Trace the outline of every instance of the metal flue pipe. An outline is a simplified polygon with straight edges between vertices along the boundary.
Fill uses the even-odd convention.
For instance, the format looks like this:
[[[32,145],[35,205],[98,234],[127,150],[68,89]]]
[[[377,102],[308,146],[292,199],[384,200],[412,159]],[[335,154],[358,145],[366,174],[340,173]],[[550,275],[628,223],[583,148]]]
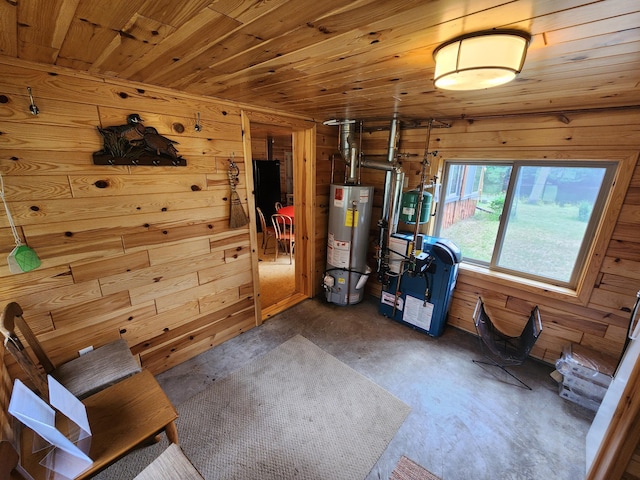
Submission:
[[[346,119],[339,122],[339,142],[338,149],[343,159],[349,168],[345,179],[345,183],[357,183],[358,179],[357,177],[358,159],[359,156],[358,147],[356,143],[356,134],[358,122]]]

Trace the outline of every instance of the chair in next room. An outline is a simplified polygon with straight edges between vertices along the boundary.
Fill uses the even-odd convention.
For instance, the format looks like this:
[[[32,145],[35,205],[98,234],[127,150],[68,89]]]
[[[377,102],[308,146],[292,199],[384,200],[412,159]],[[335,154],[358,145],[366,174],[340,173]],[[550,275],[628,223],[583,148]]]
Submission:
[[[136,373],[142,371],[139,362],[131,352],[125,340],[120,338],[55,367],[24,318],[22,309],[18,303],[11,301],[0,315],[0,331],[5,338],[5,346],[25,372],[42,398],[48,400],[48,389],[46,376],[48,373],[79,399],[87,397]],[[40,365],[34,362],[15,332],[16,326],[35,355]]]
[[[262,234],[262,241],[263,253],[266,253],[267,248],[269,239],[272,238],[276,239],[276,242],[277,243],[276,233],[274,227],[267,225],[264,215],[260,207],[256,207],[257,212],[259,216],[261,226]],[[276,249],[278,245],[276,244]]]
[[[275,261],[277,261],[279,246],[282,246],[283,250],[289,254],[290,260],[290,264],[292,264],[293,256],[295,245],[295,235],[293,231],[293,219],[287,215],[277,214],[272,214],[272,222],[276,235],[277,242],[276,249]]]
[[[497,367],[516,380],[524,387],[531,390],[529,386],[506,368],[522,365],[530,353],[542,330],[542,325],[538,305],[533,308],[524,327],[519,336],[510,336],[500,331],[487,314],[482,300],[479,296],[473,316],[476,329],[478,334],[482,352],[487,361],[473,360],[474,363],[488,365]]]

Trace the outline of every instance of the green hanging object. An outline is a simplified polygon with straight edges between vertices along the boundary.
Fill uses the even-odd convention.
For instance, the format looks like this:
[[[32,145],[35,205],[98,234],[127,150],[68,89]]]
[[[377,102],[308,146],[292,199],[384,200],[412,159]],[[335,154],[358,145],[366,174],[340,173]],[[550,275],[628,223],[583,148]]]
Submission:
[[[16,274],[30,271],[36,269],[41,265],[41,261],[35,251],[26,245],[23,245],[18,234],[12,217],[5,199],[4,186],[2,177],[0,174],[0,196],[3,202],[10,226],[17,246],[11,251],[7,258],[9,269],[12,274]]]
[[[28,272],[37,268],[41,265],[41,261],[35,251],[31,248],[25,245],[19,245],[14,248],[8,257],[8,263],[10,272],[15,274],[18,273]]]

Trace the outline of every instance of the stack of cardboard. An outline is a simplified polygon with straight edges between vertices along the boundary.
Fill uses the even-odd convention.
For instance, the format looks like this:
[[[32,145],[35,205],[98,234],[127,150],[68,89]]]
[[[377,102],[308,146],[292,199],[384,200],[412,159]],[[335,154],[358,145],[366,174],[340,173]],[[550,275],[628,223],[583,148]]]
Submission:
[[[559,395],[564,398],[596,412],[612,379],[617,363],[615,358],[576,344],[571,344],[564,348],[561,358],[556,361],[556,368],[559,375],[553,375],[559,382]]]

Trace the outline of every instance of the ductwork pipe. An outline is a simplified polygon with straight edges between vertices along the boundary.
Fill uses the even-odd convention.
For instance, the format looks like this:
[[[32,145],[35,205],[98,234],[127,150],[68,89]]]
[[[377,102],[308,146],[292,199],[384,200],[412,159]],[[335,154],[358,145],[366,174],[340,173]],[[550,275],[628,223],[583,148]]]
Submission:
[[[396,115],[391,121],[388,144],[387,159],[387,165],[396,165],[396,155],[399,136],[399,121]],[[393,186],[392,184],[393,180],[391,175],[387,174],[385,177],[385,182],[383,200],[383,219],[388,222],[393,219],[389,218],[387,212],[391,212],[392,206],[389,204],[392,199],[391,193]]]
[[[401,166],[397,165],[396,158],[397,146],[399,135],[399,122],[396,116],[391,120],[387,156],[387,162],[373,160],[369,160],[364,157],[361,161],[361,167],[376,169],[386,171],[384,186],[382,212],[382,217],[379,222],[379,231],[377,261],[377,266],[376,271],[380,272],[386,269],[388,261],[386,257],[387,246],[389,245],[391,233],[396,232],[399,213],[400,200],[404,181],[404,173]]]
[[[359,156],[358,146],[356,142],[356,136],[358,123],[354,120],[342,120],[339,124],[339,144],[338,149],[343,159],[349,168],[348,168],[345,180],[345,183],[352,184],[358,183],[357,170],[359,166],[358,158]]]

